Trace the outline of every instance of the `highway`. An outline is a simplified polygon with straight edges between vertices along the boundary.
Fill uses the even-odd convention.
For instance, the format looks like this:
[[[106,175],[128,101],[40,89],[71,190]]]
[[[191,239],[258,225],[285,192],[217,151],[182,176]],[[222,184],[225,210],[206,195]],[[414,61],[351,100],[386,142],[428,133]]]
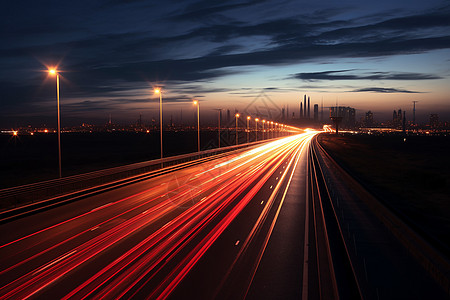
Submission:
[[[140,299],[191,298],[200,299],[223,298],[238,298],[261,299],[261,294],[308,299],[320,298],[320,293],[314,279],[316,265],[304,263],[310,260],[309,246],[310,226],[308,200],[308,151],[312,138],[318,133],[314,131],[279,139],[196,165],[125,186],[0,225],[0,252],[0,299],[102,299],[133,298]]]

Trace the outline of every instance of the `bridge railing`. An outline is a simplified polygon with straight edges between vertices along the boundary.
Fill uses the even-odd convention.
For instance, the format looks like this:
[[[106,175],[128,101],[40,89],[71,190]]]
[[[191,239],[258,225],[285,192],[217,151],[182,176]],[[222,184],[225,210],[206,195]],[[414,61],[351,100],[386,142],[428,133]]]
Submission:
[[[207,150],[203,151],[142,162],[76,175],[19,186],[0,190],[0,211],[8,210],[45,200],[81,191],[145,174],[151,172],[156,172],[165,168],[197,160],[203,158],[257,145],[266,141],[260,141],[251,143]]]

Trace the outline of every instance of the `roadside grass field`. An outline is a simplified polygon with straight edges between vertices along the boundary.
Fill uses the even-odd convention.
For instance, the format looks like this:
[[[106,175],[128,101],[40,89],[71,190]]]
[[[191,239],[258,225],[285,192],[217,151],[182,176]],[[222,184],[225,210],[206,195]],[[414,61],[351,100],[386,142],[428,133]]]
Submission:
[[[406,216],[421,228],[425,230],[426,234],[442,243],[445,248],[450,249],[450,137],[440,136],[401,136],[341,135],[321,134],[318,139],[321,144],[333,158],[373,193],[379,199],[395,210]]]

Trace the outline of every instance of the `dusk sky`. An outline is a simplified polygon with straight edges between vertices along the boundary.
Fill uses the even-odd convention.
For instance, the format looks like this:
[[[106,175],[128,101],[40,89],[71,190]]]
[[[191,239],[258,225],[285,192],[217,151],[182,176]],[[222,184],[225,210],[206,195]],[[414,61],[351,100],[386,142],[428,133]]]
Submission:
[[[153,87],[162,85],[166,121],[171,113],[176,119],[182,109],[186,120],[194,115],[193,98],[200,100],[202,120],[216,116],[215,108],[256,112],[258,105],[251,102],[263,91],[278,108],[289,106],[291,112],[298,112],[299,100],[306,94],[311,96],[311,104],[324,102],[325,107],[337,104],[357,108],[357,117],[369,110],[374,111],[374,118],[381,122],[390,118],[394,109],[407,110],[407,118],[412,119],[412,100],[417,101],[417,120],[426,121],[431,113],[438,113],[441,120],[450,120],[450,4],[448,0],[382,0],[372,1],[350,0],[266,0],[241,1],[191,0],[142,1],[138,0],[70,1],[6,1],[0,11],[1,36],[0,55],[0,126],[56,124],[55,78],[46,73],[47,66],[57,66],[62,71],[61,92],[62,126],[75,125],[84,122],[105,123],[110,115],[116,122],[133,122],[141,114],[145,122],[158,117],[158,96],[153,94]]]

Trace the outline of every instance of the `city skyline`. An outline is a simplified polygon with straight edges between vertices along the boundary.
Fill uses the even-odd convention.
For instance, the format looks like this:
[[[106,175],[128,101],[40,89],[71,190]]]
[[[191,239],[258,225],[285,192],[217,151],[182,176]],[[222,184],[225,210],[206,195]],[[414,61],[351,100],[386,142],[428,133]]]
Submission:
[[[142,115],[149,119],[158,116],[158,96],[153,94],[154,87],[163,87],[164,119],[184,109],[187,119],[195,114],[193,98],[201,102],[201,119],[214,120],[217,108],[244,111],[263,91],[279,109],[287,107],[296,113],[305,93],[311,98],[311,105],[324,103],[324,108],[337,105],[355,107],[359,118],[370,110],[380,120],[389,120],[393,110],[403,109],[412,120],[413,101],[416,101],[416,122],[426,122],[432,114],[438,114],[443,121],[450,118],[449,91],[450,63],[450,7],[446,1],[380,1],[373,3],[345,0],[337,4],[332,1],[312,2],[284,1],[281,5],[273,1],[191,1],[158,3],[151,1],[99,1],[86,3],[29,3],[26,9],[22,9],[23,4],[8,3],[2,13],[2,41],[0,63],[1,127],[56,122],[55,78],[48,75],[46,69],[57,66],[61,73],[61,109],[63,126],[106,120],[111,113],[117,121],[128,123]]]

